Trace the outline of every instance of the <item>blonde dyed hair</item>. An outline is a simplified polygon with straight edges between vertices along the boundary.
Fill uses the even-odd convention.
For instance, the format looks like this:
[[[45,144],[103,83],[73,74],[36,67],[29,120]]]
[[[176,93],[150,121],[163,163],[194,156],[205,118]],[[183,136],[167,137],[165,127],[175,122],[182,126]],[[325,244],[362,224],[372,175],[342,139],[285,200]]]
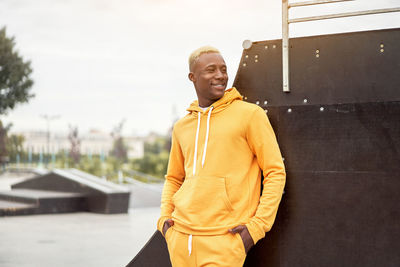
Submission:
[[[195,50],[190,54],[188,62],[189,62],[189,70],[192,71],[193,71],[193,67],[196,62],[201,55],[205,53],[216,53],[220,54],[219,50],[214,47],[210,46],[203,46]]]

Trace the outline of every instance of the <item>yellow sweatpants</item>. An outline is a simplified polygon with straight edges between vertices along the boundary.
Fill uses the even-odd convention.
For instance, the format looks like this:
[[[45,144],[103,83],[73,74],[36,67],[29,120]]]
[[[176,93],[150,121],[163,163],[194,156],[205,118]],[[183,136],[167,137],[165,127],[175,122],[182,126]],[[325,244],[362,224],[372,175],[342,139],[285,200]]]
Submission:
[[[242,267],[246,257],[244,245],[239,233],[233,234],[229,233],[221,235],[207,236],[194,235],[193,236],[176,231],[172,226],[167,231],[165,237],[168,247],[171,262],[173,267],[220,267],[224,266],[229,267]]]

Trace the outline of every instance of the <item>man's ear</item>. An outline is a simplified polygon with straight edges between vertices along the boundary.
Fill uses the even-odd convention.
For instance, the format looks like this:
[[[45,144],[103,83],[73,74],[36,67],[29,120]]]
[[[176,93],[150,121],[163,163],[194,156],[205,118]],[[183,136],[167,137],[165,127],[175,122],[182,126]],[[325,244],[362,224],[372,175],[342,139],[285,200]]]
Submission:
[[[195,81],[195,78],[193,72],[190,72],[188,75],[189,80],[193,82]]]

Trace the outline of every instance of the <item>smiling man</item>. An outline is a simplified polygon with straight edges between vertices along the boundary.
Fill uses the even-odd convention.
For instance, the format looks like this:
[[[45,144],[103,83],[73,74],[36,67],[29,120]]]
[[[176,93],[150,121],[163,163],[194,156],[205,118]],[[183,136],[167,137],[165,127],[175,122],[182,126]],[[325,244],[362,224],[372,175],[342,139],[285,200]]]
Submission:
[[[206,46],[195,50],[189,57],[189,78],[193,83],[198,99],[192,103],[188,109],[188,114],[174,125],[169,163],[161,203],[161,216],[158,222],[158,228],[166,238],[172,266],[242,266],[249,249],[270,230],[274,221],[281,198],[285,182],[285,170],[281,155],[273,130],[263,109],[256,105],[244,102],[236,88],[225,90],[228,82],[227,68],[223,58],[217,49]],[[263,183],[263,190],[260,197],[261,183]],[[262,181],[261,173],[266,177]]]

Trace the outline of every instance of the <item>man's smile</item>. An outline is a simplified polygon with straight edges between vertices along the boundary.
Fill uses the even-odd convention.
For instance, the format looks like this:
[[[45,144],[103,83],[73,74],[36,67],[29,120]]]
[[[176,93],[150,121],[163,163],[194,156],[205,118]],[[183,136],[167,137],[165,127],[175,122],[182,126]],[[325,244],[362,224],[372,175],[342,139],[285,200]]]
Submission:
[[[211,83],[211,86],[217,89],[225,89],[226,87],[226,83]]]

